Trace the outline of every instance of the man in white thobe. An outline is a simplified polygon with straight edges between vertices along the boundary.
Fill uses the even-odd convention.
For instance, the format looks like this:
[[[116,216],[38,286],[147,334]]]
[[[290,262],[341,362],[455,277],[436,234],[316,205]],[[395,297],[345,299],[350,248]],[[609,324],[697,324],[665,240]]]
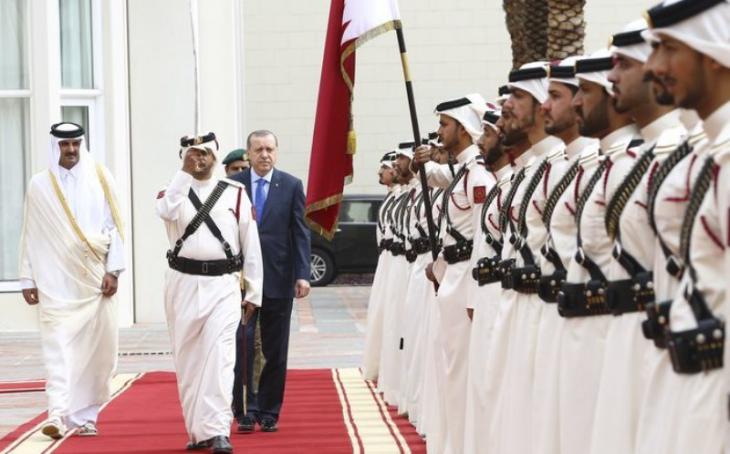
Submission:
[[[175,175],[167,188],[158,194],[157,211],[165,223],[171,249],[168,253],[169,268],[165,281],[165,307],[178,383],[178,389],[187,431],[191,440],[187,449],[204,449],[211,446],[213,453],[230,453],[232,449],[228,438],[233,417],[231,407],[235,357],[235,337],[239,322],[247,320],[262,303],[263,267],[257,227],[251,205],[243,185],[234,181],[213,176],[213,169],[216,163],[217,142],[213,133],[202,136],[181,138],[183,166]],[[208,207],[209,215],[200,216]]]
[[[57,123],[51,129],[49,169],[34,175],[29,185],[26,200],[20,263],[20,281],[27,304],[38,305],[43,357],[47,372],[48,420],[41,429],[44,434],[55,439],[63,437],[67,428],[76,428],[79,435],[92,436],[97,434],[96,423],[100,407],[110,399],[110,381],[116,368],[118,343],[116,293],[118,276],[124,269],[124,248],[114,180],[107,169],[96,163],[86,149],[83,127],[72,123]]]

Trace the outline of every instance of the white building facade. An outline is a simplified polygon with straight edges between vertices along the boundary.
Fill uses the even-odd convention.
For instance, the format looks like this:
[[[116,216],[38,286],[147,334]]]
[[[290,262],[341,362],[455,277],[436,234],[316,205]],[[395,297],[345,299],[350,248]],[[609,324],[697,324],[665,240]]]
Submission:
[[[35,330],[36,310],[24,303],[17,283],[18,257],[24,190],[31,175],[48,167],[48,132],[51,124],[63,120],[79,122],[87,128],[90,152],[115,175],[121,194],[127,241],[128,270],[120,277],[120,325],[164,322],[162,292],[167,244],[163,226],[154,211],[155,196],[179,166],[178,138],[194,132],[194,85],[191,22],[189,0],[0,0],[0,249],[0,331]],[[277,133],[280,143],[279,167],[306,180],[329,5],[329,0],[198,0],[199,52],[202,131],[216,131],[224,152],[245,145],[246,132],[264,127]],[[431,110],[438,102],[478,91],[491,100],[511,69],[510,47],[500,0],[399,0],[422,132],[435,131],[437,121]],[[379,156],[399,142],[411,139],[410,124],[395,34],[385,34],[358,50],[354,113],[358,141],[354,181],[345,191],[353,193],[380,193],[375,172]],[[605,47],[609,37],[656,2],[644,0],[588,0],[586,51]]]

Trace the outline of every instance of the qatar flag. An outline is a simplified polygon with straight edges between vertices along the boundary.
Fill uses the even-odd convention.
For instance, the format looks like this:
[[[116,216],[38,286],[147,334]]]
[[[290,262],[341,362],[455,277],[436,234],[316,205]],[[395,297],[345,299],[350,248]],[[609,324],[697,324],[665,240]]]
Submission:
[[[356,146],[351,108],[355,81],[355,54],[358,47],[379,34],[401,27],[400,16],[396,0],[332,0],[325,44],[309,170],[305,215],[306,222],[326,238],[330,239],[334,236],[344,185],[351,181],[353,173],[352,159]]]

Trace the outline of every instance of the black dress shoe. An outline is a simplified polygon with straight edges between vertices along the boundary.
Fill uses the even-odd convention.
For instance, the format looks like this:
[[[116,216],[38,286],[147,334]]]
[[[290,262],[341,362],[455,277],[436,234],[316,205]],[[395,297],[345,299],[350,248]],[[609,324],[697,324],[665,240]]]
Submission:
[[[247,414],[239,418],[238,420],[237,433],[254,433],[255,429],[256,422],[252,415]]]
[[[261,430],[264,432],[274,432],[278,431],[278,426],[277,422],[274,418],[270,417],[263,417],[260,422]]]
[[[233,453],[233,449],[228,437],[224,436],[216,436],[209,440],[210,445],[212,453],[217,454],[226,454]]]
[[[190,441],[186,446],[186,450],[203,450],[208,448],[209,444],[208,440],[204,441],[194,442]]]

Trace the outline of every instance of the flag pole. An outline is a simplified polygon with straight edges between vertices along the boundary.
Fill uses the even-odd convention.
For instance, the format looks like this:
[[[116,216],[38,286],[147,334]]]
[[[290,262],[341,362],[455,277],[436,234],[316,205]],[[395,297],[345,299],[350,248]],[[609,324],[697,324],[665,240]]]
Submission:
[[[414,146],[417,147],[421,144],[421,136],[419,128],[416,110],[412,83],[402,26],[395,29],[399,46],[407,96],[412,129],[414,138]],[[426,216],[430,246],[433,260],[435,261],[438,257],[437,242],[434,222],[433,220],[431,200],[424,163],[418,173],[419,173],[424,203],[426,212]]]

